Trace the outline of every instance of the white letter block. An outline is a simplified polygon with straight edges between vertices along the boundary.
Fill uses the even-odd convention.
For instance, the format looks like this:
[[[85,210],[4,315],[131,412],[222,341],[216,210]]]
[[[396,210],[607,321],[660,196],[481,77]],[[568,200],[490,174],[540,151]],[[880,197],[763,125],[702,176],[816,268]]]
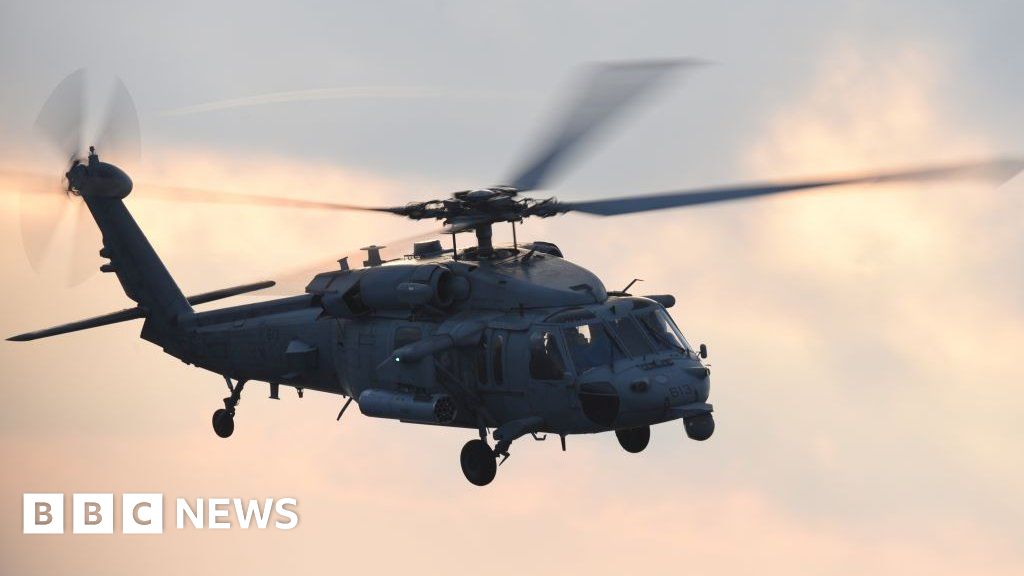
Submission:
[[[64,534],[64,518],[63,511],[64,495],[60,493],[25,493],[23,497],[23,534]]]
[[[112,534],[114,522],[113,494],[107,493],[87,493],[79,494],[73,494],[72,508],[73,534]]]
[[[163,534],[163,495],[158,493],[124,493],[122,497],[122,534]]]

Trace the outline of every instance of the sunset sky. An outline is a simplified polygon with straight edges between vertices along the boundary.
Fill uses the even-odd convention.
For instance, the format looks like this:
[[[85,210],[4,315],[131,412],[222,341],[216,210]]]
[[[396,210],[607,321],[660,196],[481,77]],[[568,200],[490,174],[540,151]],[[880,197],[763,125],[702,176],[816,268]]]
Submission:
[[[518,237],[551,241],[614,288],[643,277],[642,291],[677,295],[673,315],[691,342],[709,345],[717,432],[707,443],[689,441],[678,422],[658,425],[644,454],[625,454],[611,434],[570,437],[564,454],[556,441],[518,440],[493,484],[483,489],[468,485],[459,469],[458,452],[473,433],[368,419],[353,411],[335,423],[342,398],[316,393],[270,401],[262,383],[247,389],[230,440],[215,438],[209,416],[226,394],[221,377],[185,365],[138,339],[139,323],[128,323],[30,343],[0,342],[4,390],[0,422],[0,574],[137,574],[311,572],[681,574],[1024,574],[1024,387],[1024,176],[996,188],[973,184],[848,188],[764,200],[604,219],[573,214],[523,225]],[[185,292],[194,293],[266,278],[427,228],[387,216],[147,201],[145,182],[366,204],[398,204],[497,183],[515,167],[553,117],[582,63],[640,58],[695,57],[711,63],[679,77],[572,163],[552,193],[568,200],[1024,153],[1024,4],[1018,1],[660,2],[294,2],[56,3],[5,0],[0,9],[0,335],[10,335],[120,309],[130,304],[113,278],[100,274],[70,289],[52,271],[36,274],[23,254],[19,214],[46,208],[20,202],[14,170],[59,174],[63,165],[36,142],[31,123],[55,84],[84,65],[100,80],[117,73],[133,93],[141,120],[144,158],[128,168],[138,184],[127,205]],[[295,497],[301,522],[295,530],[168,531],[162,536],[22,536],[23,492],[160,492],[173,497]]]

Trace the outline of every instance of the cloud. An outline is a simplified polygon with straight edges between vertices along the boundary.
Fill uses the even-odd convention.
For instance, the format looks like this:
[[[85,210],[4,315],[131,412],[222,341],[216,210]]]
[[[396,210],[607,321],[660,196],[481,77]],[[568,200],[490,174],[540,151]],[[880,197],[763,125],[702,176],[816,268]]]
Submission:
[[[1004,458],[1022,438],[1009,424],[1009,408],[986,400],[991,396],[1007,398],[1019,394],[1007,383],[1024,379],[1024,372],[1012,352],[1024,339],[1024,324],[1018,303],[1021,285],[1012,283],[1005,292],[992,284],[989,275],[992,255],[1013,256],[1024,238],[1018,227],[1007,222],[993,227],[992,214],[1021,209],[1006,193],[1020,190],[1020,178],[999,190],[961,184],[846,190],[778,204],[759,226],[758,243],[771,269],[798,284],[813,287],[834,325],[830,332],[847,331],[846,339],[872,343],[863,359],[879,371],[895,370],[908,378],[883,396],[907,408],[924,395],[950,419],[972,412],[969,426],[948,426],[942,433],[943,440],[960,446],[956,459],[989,458],[985,467],[1024,481],[1024,468]],[[909,48],[865,52],[841,44],[810,90],[806,100],[770,120],[765,140],[753,146],[749,162],[758,173],[777,167],[808,172],[848,166],[867,166],[941,158],[983,157],[995,151],[984,135],[970,129],[969,118],[948,117],[938,87],[942,85],[941,48],[917,44]],[[903,414],[905,427],[925,426],[936,414]],[[1014,490],[1018,507],[1024,494]],[[875,361],[888,355],[889,363]]]
[[[1024,466],[1015,454],[1024,437],[1015,419],[1024,372],[1014,352],[1024,340],[1024,318],[1019,298],[1024,285],[1005,265],[1021,261],[1019,178],[998,191],[975,185],[853,187],[733,205],[621,219],[622,226],[590,218],[586,226],[602,226],[600,236],[575,229],[586,241],[563,246],[569,254],[599,269],[610,284],[644,276],[641,292],[674,292],[680,303],[673,312],[693,341],[710,343],[713,365],[713,398],[720,423],[715,447],[739,461],[727,470],[703,471],[732,488],[739,477],[756,478],[758,496],[801,517],[841,523],[855,533],[888,518],[887,537],[911,547],[910,532],[937,522],[975,531],[980,546],[1008,531],[1019,533],[1014,520],[1024,509]],[[948,73],[941,47],[925,42],[867,44],[839,39],[821,53],[820,65],[803,94],[765,118],[760,134],[742,153],[740,165],[750,178],[784,178],[980,157],[1001,152],[941,91]]]

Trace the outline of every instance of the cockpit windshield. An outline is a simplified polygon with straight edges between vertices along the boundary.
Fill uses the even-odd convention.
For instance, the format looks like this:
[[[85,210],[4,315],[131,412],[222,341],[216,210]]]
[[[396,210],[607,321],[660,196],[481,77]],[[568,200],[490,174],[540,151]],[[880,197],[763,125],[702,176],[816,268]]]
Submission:
[[[691,349],[681,332],[667,312],[663,308],[650,305],[631,309],[609,318],[600,318],[589,310],[575,309],[559,313],[547,320],[555,326],[535,332],[531,338],[531,358],[530,371],[533,378],[544,380],[559,379],[566,369],[561,360],[560,347],[553,336],[557,332],[561,333],[566,360],[571,359],[577,374],[582,374],[595,367],[612,365],[616,360],[629,357],[638,358],[657,352],[670,351],[690,353]]]
[[[690,347],[679,329],[669,315],[664,309],[658,308],[653,310],[639,314],[636,317],[646,332],[660,349],[671,349],[689,351]]]
[[[628,315],[615,318],[610,321],[612,329],[616,332],[626,348],[629,355],[635,357],[640,357],[654,352],[655,348],[644,334],[644,330],[635,317]]]

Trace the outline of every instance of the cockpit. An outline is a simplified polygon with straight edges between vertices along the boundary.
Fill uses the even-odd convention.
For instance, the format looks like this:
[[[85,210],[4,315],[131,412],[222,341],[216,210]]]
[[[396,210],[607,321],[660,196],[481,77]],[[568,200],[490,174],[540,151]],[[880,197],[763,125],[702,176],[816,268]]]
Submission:
[[[671,317],[662,306],[650,300],[638,298],[619,298],[603,307],[578,308],[555,313],[532,331],[530,339],[530,375],[537,380],[562,380],[572,367],[579,376],[596,367],[613,365],[616,361],[629,358],[643,358],[653,354],[675,352],[690,357],[694,356],[692,349]]]

